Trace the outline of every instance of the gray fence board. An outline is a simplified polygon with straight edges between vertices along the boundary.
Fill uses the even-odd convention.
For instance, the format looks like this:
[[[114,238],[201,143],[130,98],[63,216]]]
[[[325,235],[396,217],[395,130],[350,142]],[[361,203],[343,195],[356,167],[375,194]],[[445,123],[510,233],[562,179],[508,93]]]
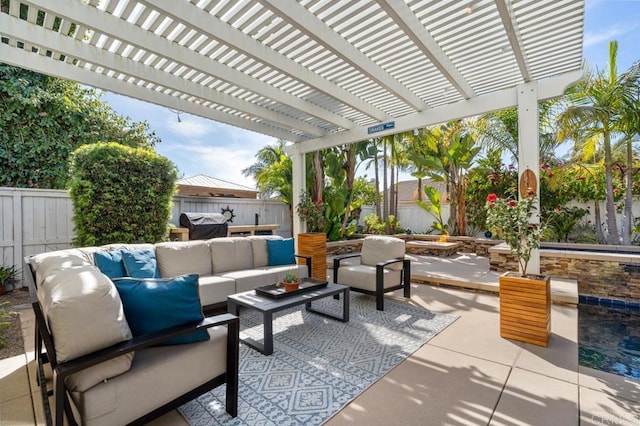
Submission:
[[[15,265],[18,269],[22,268],[22,257],[40,253],[71,248],[75,232],[73,217],[73,205],[67,191],[14,188],[0,187],[0,258],[3,266]],[[203,212],[220,213],[223,208],[231,208],[234,212],[235,216],[231,225],[254,225],[258,214],[258,224],[280,224],[280,229],[276,232],[283,237],[291,237],[291,225],[288,207],[280,201],[224,198],[175,196],[173,202],[171,223],[179,227],[179,215],[183,212]]]

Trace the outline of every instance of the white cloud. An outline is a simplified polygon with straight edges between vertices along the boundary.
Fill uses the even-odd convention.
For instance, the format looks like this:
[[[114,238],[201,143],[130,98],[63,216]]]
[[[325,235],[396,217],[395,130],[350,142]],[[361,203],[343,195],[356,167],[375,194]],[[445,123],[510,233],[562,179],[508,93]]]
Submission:
[[[215,145],[198,141],[186,141],[163,143],[156,147],[159,153],[168,157],[176,164],[181,175],[190,176],[197,174],[203,174],[250,187],[255,187],[255,183],[251,177],[245,177],[241,171],[255,162],[255,154],[265,144],[257,144],[253,141],[244,140],[231,142],[231,138],[227,138],[225,144]]]
[[[606,41],[612,40],[617,38],[634,30],[637,26],[637,24],[632,24],[625,27],[620,25],[617,25],[613,27],[604,28],[597,32],[585,32],[584,39],[584,47],[586,48],[600,43]]]

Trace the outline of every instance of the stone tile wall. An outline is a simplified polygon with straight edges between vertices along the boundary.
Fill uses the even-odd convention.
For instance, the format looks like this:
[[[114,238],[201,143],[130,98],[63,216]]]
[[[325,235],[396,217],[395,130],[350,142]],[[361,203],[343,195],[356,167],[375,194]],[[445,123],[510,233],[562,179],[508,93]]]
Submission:
[[[549,250],[541,249],[540,266],[541,273],[549,276],[576,279],[578,283],[578,294],[614,299],[640,301],[640,255],[625,254],[587,253],[580,251],[573,252],[566,250]],[[490,250],[490,270],[501,272],[517,269],[517,260],[508,250],[506,246]]]

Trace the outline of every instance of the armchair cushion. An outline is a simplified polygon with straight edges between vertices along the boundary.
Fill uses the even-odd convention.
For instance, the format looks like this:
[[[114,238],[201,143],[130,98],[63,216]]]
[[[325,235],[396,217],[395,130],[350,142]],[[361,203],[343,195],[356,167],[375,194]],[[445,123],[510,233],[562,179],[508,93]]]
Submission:
[[[268,266],[288,265],[295,264],[295,253],[294,238],[286,238],[288,239],[274,240],[266,240],[268,256]]]
[[[169,279],[144,279],[126,278],[114,280],[123,303],[125,314],[134,337],[144,334],[195,321],[199,321],[204,318],[199,297],[198,280],[198,274],[192,274]],[[205,330],[195,332],[178,337],[162,342],[167,345],[189,343],[206,340],[210,337]]]
[[[377,263],[396,258],[404,258],[405,252],[405,244],[404,240],[395,237],[383,236],[369,236],[364,239],[361,254],[362,254],[361,263],[365,265],[375,266]],[[398,271],[402,270],[403,264],[399,262],[390,265],[384,268],[392,269]]]
[[[350,265],[346,266],[340,267],[339,272],[339,281],[342,283],[348,283],[349,287],[376,292],[376,268],[365,265]],[[383,289],[400,285],[402,282],[402,278],[401,271],[392,270],[385,268],[383,271]]]

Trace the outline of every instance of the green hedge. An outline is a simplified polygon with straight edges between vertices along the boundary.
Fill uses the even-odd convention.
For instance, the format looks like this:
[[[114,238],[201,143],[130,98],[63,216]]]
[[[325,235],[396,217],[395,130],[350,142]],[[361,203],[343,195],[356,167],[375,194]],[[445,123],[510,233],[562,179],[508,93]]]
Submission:
[[[80,147],[71,155],[70,174],[70,192],[73,203],[76,234],[74,246],[89,246],[113,243],[135,243],[140,242],[153,243],[166,240],[167,226],[171,214],[172,198],[176,188],[177,172],[175,166],[166,158],[147,148],[133,148],[112,142],[86,145]]]

